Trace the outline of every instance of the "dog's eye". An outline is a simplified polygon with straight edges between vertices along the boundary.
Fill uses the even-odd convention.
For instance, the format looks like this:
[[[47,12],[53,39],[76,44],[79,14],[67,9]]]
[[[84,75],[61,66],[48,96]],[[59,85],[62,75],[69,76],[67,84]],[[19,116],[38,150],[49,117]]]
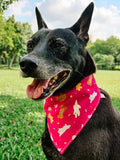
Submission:
[[[38,43],[39,39],[37,38],[32,38],[34,39],[30,39],[27,44],[27,52],[30,53],[34,48],[37,43]]]
[[[53,54],[59,57],[62,56],[67,52],[68,48],[67,44],[60,38],[56,38],[58,39],[51,39],[48,44],[49,45],[49,49],[53,52],[51,53],[55,53]]]
[[[28,41],[27,46],[27,52],[29,53],[33,50],[34,46],[33,41]]]
[[[55,44],[56,46],[57,47],[64,47],[65,46],[65,42],[58,38],[58,40],[57,38]]]

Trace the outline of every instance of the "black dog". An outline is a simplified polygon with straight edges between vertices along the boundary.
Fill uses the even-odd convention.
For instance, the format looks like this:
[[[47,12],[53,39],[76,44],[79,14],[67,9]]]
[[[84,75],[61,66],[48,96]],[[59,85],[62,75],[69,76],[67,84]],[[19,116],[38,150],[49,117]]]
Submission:
[[[21,73],[23,77],[33,77],[34,79],[33,83],[27,87],[27,94],[29,98],[36,100],[42,100],[47,98],[51,96],[56,96],[62,93],[66,93],[72,89],[80,82],[86,77],[96,72],[96,68],[93,60],[90,55],[87,51],[85,47],[89,39],[88,32],[94,6],[92,2],[85,10],[82,14],[79,20],[72,27],[64,29],[58,29],[52,30],[48,29],[46,24],[42,18],[37,8],[36,7],[36,11],[38,26],[39,31],[35,33],[28,42],[27,46],[28,54],[21,59],[20,63]],[[48,129],[47,120],[46,121],[46,127],[42,137],[42,144],[43,150],[48,160],[120,160],[120,116],[118,112],[113,108],[109,95],[101,89],[100,90],[104,98],[101,98],[98,106],[95,112],[90,119],[87,124],[65,151],[62,155],[61,155],[54,145],[50,137]]]

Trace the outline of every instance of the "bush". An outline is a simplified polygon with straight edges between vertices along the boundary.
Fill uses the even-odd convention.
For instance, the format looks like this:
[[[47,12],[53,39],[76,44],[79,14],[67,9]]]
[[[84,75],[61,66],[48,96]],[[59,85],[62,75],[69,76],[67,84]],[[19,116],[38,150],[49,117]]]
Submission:
[[[102,55],[98,53],[95,55],[93,56],[95,57],[93,57],[96,63],[98,69],[114,69],[114,57],[111,55],[106,56],[108,55]]]

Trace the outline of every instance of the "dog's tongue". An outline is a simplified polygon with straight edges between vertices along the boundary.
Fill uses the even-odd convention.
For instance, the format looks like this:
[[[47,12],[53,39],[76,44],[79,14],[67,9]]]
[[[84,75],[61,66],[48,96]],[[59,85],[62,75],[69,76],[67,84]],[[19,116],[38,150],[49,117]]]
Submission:
[[[27,86],[27,90],[26,93],[27,91],[27,96],[31,99],[36,99],[40,97],[43,92],[43,89],[47,88],[49,81],[50,80],[43,80],[39,81],[38,79],[34,79],[32,83],[33,84],[31,84]]]

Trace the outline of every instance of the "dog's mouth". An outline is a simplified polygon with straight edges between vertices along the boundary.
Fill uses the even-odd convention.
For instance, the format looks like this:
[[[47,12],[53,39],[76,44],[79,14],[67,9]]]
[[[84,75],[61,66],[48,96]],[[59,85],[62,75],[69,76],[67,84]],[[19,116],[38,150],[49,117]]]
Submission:
[[[59,73],[55,76],[51,78],[43,80],[39,79],[34,79],[32,83],[33,84],[28,85],[27,90],[27,96],[31,99],[38,100],[42,100],[52,95],[56,90],[62,86],[63,86],[70,76],[70,71],[63,71]]]

